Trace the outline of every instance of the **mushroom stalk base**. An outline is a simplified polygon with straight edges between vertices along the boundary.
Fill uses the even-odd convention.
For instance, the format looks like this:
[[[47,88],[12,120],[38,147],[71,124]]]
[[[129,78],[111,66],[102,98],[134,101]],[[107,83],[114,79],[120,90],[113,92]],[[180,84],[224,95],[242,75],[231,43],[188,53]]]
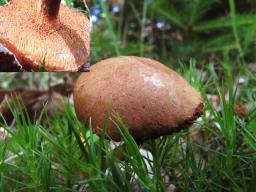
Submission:
[[[49,21],[57,19],[59,11],[61,0],[40,0],[37,2],[36,17],[39,22],[42,21],[48,20]]]

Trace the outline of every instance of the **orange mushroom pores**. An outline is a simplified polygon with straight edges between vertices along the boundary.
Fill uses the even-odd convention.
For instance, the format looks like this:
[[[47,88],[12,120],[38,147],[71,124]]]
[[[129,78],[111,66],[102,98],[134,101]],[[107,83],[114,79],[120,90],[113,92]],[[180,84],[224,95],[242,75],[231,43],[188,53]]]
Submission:
[[[104,60],[91,67],[91,73],[82,73],[75,85],[74,94],[74,98],[75,110],[78,117],[83,123],[88,123],[89,117],[92,120],[93,130],[96,134],[101,135],[103,122],[110,109],[114,112],[118,113],[127,127],[131,135],[138,141],[142,141],[147,139],[154,138],[174,132],[186,127],[202,114],[203,106],[200,93],[193,88],[177,73],[158,62],[150,59],[128,56],[123,56]],[[109,120],[107,128],[107,133],[112,140],[119,141],[121,138],[117,125]]]
[[[48,71],[77,71],[86,64],[89,54],[89,20],[85,15],[75,10],[63,5],[59,5],[61,0],[10,0],[12,1],[0,9],[0,43],[12,53],[13,53],[23,68],[27,70],[38,70],[41,64]]]

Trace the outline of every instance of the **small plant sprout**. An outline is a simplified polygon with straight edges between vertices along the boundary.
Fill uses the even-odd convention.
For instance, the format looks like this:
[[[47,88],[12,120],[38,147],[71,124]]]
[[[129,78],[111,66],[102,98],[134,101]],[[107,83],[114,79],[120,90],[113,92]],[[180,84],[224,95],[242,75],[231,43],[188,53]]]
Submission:
[[[24,70],[34,70],[38,71],[40,67],[40,63],[44,61],[46,71],[78,71],[86,65],[87,63],[89,52],[89,22],[87,17],[83,14],[74,9],[61,5],[61,0],[40,0],[36,1],[32,0],[12,0],[0,10],[0,43],[12,53],[13,53]]]
[[[89,118],[91,118],[94,132],[99,135],[103,134],[102,126],[107,112],[116,113],[121,117],[129,132],[137,142],[141,142],[145,140],[155,138],[175,132],[185,128],[201,115],[203,109],[203,105],[201,97],[198,91],[191,87],[180,75],[156,61],[145,58],[129,56],[122,56],[101,61],[93,66],[90,74],[82,74],[76,83],[74,91],[74,103],[77,116],[84,124],[88,123]],[[116,141],[121,141],[121,136],[117,124],[109,120],[106,130],[108,137]],[[110,115],[110,119],[114,116]]]

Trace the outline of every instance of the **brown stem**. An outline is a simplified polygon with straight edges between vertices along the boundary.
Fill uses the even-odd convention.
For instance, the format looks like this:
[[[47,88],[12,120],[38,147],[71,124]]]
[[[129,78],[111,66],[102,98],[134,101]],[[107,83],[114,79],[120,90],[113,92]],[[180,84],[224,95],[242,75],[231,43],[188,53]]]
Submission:
[[[38,0],[36,9],[37,19],[40,21],[46,21],[44,20],[52,21],[56,19],[57,19],[59,11],[61,0]]]

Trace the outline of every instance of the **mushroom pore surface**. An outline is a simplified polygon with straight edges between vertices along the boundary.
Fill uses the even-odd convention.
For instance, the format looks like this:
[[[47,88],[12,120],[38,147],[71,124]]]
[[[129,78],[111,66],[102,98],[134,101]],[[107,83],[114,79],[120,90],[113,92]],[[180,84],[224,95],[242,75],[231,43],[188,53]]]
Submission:
[[[147,139],[154,138],[174,132],[186,127],[202,113],[203,106],[201,97],[198,91],[193,88],[177,73],[158,62],[153,60],[139,57],[127,56],[112,58],[99,62],[91,67],[91,72],[87,74],[83,73],[77,80],[74,91],[74,102],[76,114],[81,121],[86,124],[90,117],[92,122],[94,132],[100,136],[102,133],[102,126],[107,114],[111,111],[119,114],[130,133],[136,141],[142,141]],[[117,125],[110,120],[107,127],[107,133],[110,138],[116,141],[121,139]]]
[[[0,43],[7,48],[10,52],[14,53],[17,59],[22,65],[24,69],[31,70],[38,70],[42,63],[47,71],[78,71],[80,67],[87,63],[89,52],[89,19],[83,14],[74,9],[69,8],[61,4],[58,10],[54,4],[54,1],[44,0],[37,1],[33,0],[13,0],[0,9]],[[50,5],[56,10],[56,17],[53,12],[55,10],[47,10],[45,6],[47,6]],[[43,2],[40,10],[37,6],[39,2]],[[46,15],[47,11],[50,12],[48,16]]]

